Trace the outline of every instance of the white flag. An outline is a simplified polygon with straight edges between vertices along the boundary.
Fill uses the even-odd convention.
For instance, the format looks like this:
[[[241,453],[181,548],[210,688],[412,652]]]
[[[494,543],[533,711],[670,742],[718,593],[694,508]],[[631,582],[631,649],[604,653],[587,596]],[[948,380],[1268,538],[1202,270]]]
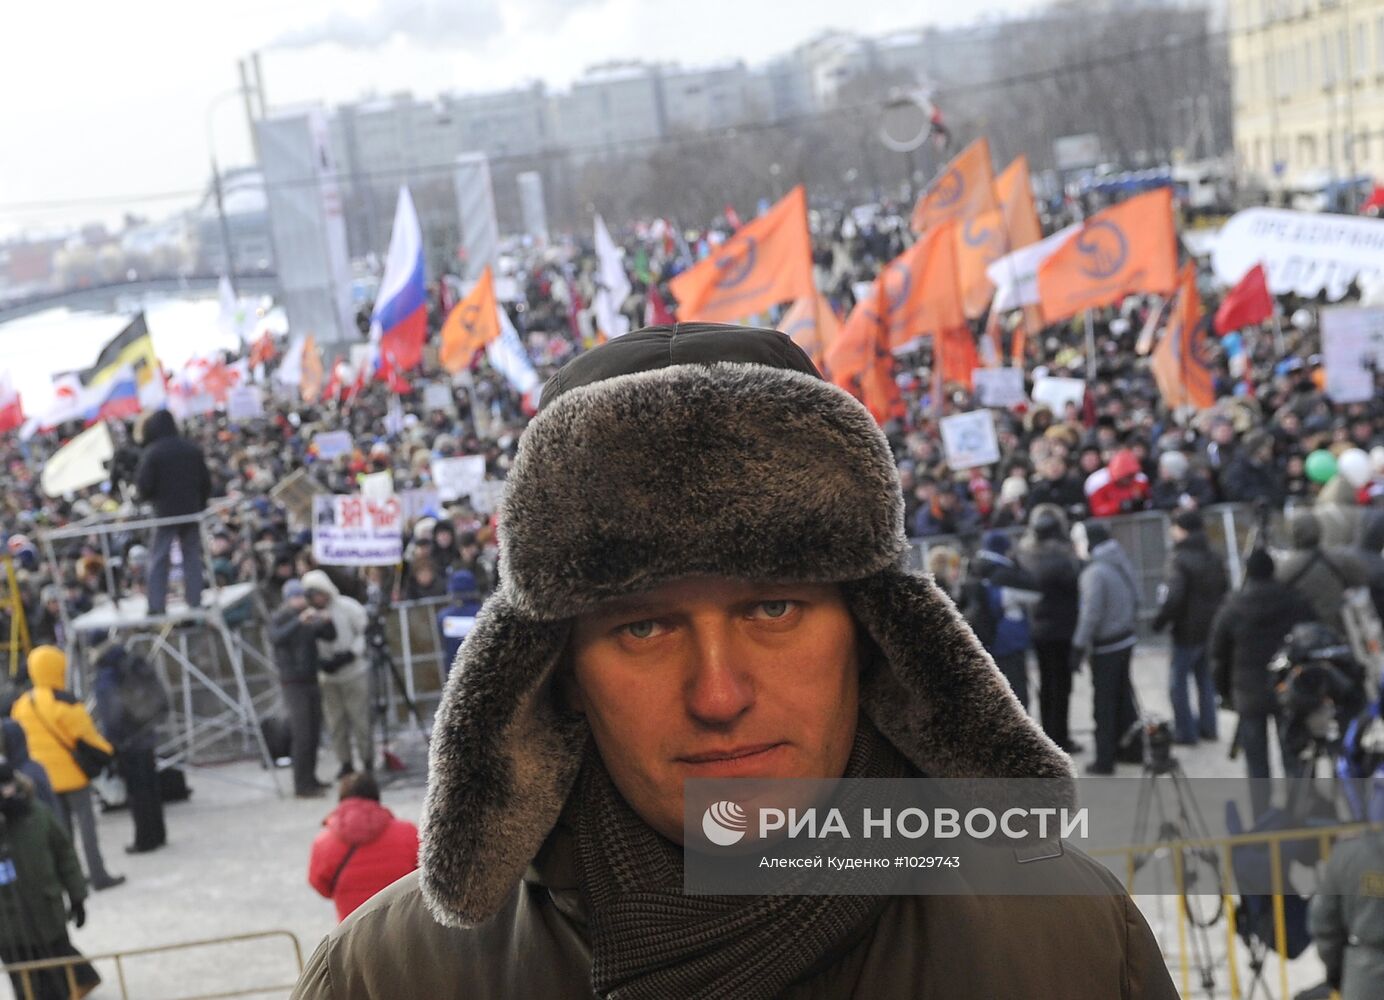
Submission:
[[[486,346],[487,357],[491,365],[502,374],[513,388],[522,395],[527,395],[539,387],[540,380],[529,359],[518,334],[509,319],[503,307],[497,307],[501,333]],[[537,403],[536,396],[532,402]]]
[[[631,293],[632,287],[624,268],[621,256],[601,216],[597,215],[595,219],[595,246],[598,263],[596,274],[597,290],[592,304],[599,327],[609,340],[624,335],[629,331],[629,319],[620,313],[620,307]]]
[[[1039,303],[1037,275],[1041,263],[1054,253],[1082,228],[1080,223],[1067,227],[1036,243],[1025,246],[997,259],[986,268],[986,275],[996,288],[991,307],[992,311],[1006,311]]]
[[[275,373],[276,380],[282,384],[298,388],[302,378],[302,363],[304,350],[306,343],[306,335],[297,335],[291,342],[284,354],[283,359]]]

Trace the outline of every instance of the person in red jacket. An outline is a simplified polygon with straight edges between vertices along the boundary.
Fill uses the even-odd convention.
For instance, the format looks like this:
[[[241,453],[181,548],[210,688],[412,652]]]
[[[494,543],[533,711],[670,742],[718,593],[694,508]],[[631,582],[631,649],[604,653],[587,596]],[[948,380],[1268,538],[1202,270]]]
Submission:
[[[340,784],[339,805],[327,818],[312,847],[309,868],[309,882],[319,894],[334,901],[339,922],[375,894],[417,868],[419,847],[417,827],[412,823],[397,819],[380,801],[380,792],[374,777],[368,773],[358,772],[344,778]]]
[[[1084,488],[1091,514],[1095,517],[1105,517],[1142,510],[1147,507],[1151,492],[1147,477],[1141,470],[1138,458],[1132,450],[1122,449],[1114,454],[1107,466],[1091,474],[1086,481]]]

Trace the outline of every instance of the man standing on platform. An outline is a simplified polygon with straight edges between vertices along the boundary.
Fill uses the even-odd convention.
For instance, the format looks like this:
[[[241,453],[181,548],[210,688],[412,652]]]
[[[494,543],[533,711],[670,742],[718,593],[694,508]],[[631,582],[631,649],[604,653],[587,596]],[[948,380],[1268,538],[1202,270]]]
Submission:
[[[136,476],[136,485],[141,499],[152,504],[157,518],[185,517],[199,514],[205,509],[211,495],[211,478],[203,455],[198,446],[180,435],[174,417],[167,410],[157,410],[143,421],[141,438],[143,451]],[[200,607],[203,582],[202,549],[197,522],[186,522],[160,526],[155,529],[149,562],[147,595],[149,615],[163,615],[166,610],[166,595],[172,543],[177,540],[181,550],[185,595],[189,608]]]

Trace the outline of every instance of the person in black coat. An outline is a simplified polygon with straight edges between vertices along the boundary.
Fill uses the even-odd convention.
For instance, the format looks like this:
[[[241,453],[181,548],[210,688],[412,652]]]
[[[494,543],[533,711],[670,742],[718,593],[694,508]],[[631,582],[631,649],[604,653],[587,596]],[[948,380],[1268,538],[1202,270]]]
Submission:
[[[121,645],[112,642],[99,651],[96,660],[97,673],[93,687],[96,701],[96,716],[101,732],[114,747],[116,763],[125,784],[130,811],[134,826],[134,841],[126,849],[127,854],[151,852],[165,846],[167,838],[156,757],[158,723],[167,713],[167,698],[150,664],[133,656]],[[162,707],[150,702],[163,693]],[[131,709],[139,709],[141,717],[132,716]]]
[[[1277,705],[1268,666],[1296,624],[1316,620],[1312,607],[1296,590],[1274,579],[1275,563],[1267,551],[1257,548],[1246,560],[1246,580],[1241,589],[1228,597],[1215,617],[1210,634],[1209,655],[1217,690],[1228,700],[1239,715],[1236,737],[1245,757],[1255,817],[1263,815],[1270,803],[1266,780],[1271,776],[1269,760],[1268,721],[1273,718],[1277,729]]]
[[[336,630],[328,614],[309,608],[304,589],[299,579],[290,579],[281,587],[282,603],[271,617],[269,633],[280,678],[281,692],[287,716],[296,797],[319,798],[327,788],[316,777],[317,754],[323,722],[322,700],[318,680],[320,665],[317,649],[318,640],[330,641],[336,637]]]
[[[142,427],[143,450],[136,476],[136,484],[140,497],[153,505],[157,518],[185,517],[200,514],[205,508],[212,494],[211,478],[204,456],[198,446],[180,435],[173,415],[164,409],[149,414]],[[186,601],[189,607],[200,607],[203,582],[202,547],[197,521],[191,521],[157,527],[150,550],[147,593],[149,615],[163,615],[166,609],[166,594],[172,542],[176,539],[180,545]]]
[[[1061,508],[1051,503],[1034,508],[1029,523],[1029,529],[1018,549],[1018,562],[1035,580],[1041,597],[1030,611],[1031,636],[1039,670],[1039,712],[1042,728],[1057,745],[1069,753],[1079,753],[1083,748],[1071,739],[1069,728],[1069,704],[1072,686],[1071,643],[1079,612],[1079,580],[1081,564],[1069,539],[1067,519]]]
[[[1227,590],[1226,574],[1220,558],[1211,550],[1205,534],[1203,518],[1198,510],[1183,510],[1174,515],[1171,529],[1174,545],[1168,558],[1160,591],[1160,606],[1152,624],[1155,632],[1171,626],[1172,642],[1169,688],[1174,717],[1174,734],[1178,744],[1195,744],[1199,738],[1212,741],[1217,738],[1215,685],[1206,653],[1212,622]],[[1194,679],[1197,692],[1197,715],[1192,714],[1189,688]]]
[[[1040,598],[1037,582],[1034,577],[1009,557],[1010,539],[1001,532],[992,530],[984,536],[980,550],[970,563],[967,578],[962,586],[959,608],[1009,684],[1024,710],[1029,710],[1027,670],[1027,652],[1031,645],[1029,614]]]

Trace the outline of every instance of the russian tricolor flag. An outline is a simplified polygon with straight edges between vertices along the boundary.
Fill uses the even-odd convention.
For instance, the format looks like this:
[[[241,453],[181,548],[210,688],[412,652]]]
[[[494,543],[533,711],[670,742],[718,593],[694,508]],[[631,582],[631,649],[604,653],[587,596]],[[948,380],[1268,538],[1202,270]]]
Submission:
[[[92,394],[86,413],[87,424],[107,419],[120,419],[137,416],[141,413],[140,393],[136,374],[131,366],[122,366],[117,373],[100,386],[89,390]]]
[[[421,229],[411,196],[406,186],[400,189],[385,268],[371,320],[371,340],[377,345],[381,359],[395,372],[409,371],[421,364],[422,348],[426,338],[427,296]]]

